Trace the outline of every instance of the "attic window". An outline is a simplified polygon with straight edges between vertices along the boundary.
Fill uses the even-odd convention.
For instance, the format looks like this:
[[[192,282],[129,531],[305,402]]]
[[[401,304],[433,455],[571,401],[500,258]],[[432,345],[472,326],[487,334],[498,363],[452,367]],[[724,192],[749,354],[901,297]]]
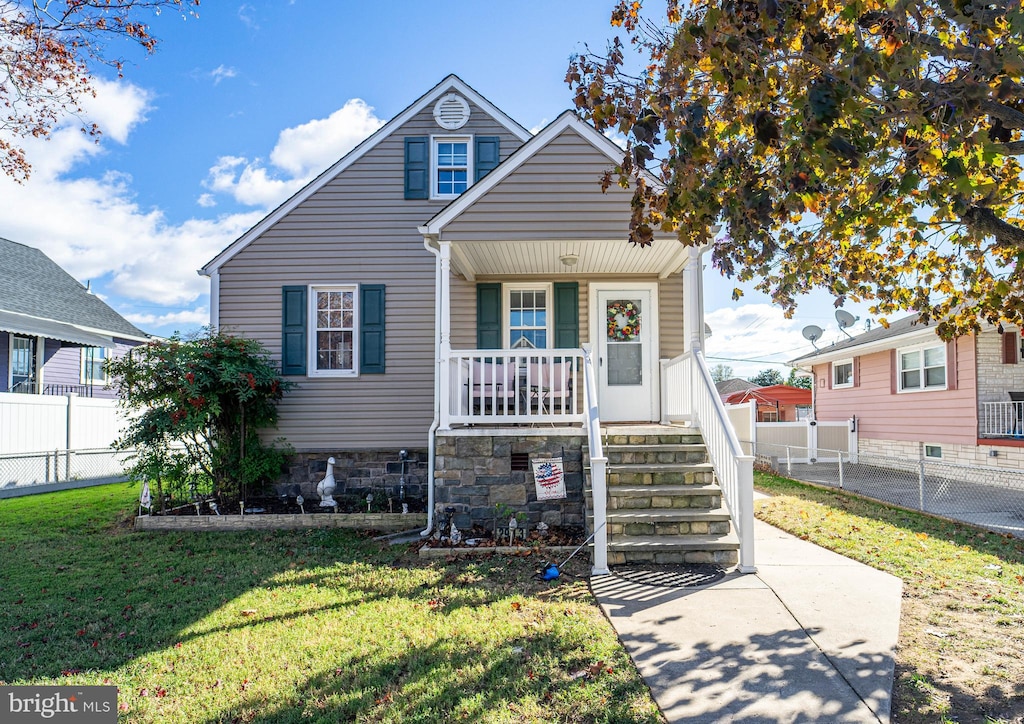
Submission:
[[[470,117],[470,109],[466,100],[456,93],[449,93],[441,98],[435,105],[433,115],[438,125],[447,130],[456,130],[463,127],[468,121]]]

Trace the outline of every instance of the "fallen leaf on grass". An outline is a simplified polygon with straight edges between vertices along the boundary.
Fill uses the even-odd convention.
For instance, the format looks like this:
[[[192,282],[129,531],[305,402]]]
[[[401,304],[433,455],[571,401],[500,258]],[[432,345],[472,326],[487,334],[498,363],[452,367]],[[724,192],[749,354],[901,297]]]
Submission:
[[[517,611],[521,609],[521,603],[516,601],[511,602],[511,604],[513,610]]]
[[[240,615],[246,617],[250,617],[256,615],[259,611],[255,609],[245,609],[240,611]]]

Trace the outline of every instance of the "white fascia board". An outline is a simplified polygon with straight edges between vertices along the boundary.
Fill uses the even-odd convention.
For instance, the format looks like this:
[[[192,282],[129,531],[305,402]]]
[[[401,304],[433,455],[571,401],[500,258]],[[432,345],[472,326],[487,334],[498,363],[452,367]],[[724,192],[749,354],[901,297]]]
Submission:
[[[434,237],[439,236],[445,226],[469,208],[485,194],[513,173],[566,129],[571,128],[575,130],[596,149],[608,157],[610,162],[617,165],[621,163],[623,150],[613,142],[581,119],[572,110],[567,110],[523,145],[479,182],[473,185],[469,189],[434,216],[426,225],[417,227],[421,234]],[[654,176],[645,172],[648,182],[660,188],[660,184]]]
[[[363,141],[333,165],[319,175],[220,253],[198,271],[199,275],[208,277],[252,241],[261,235],[359,159],[404,125],[410,119],[444,94],[454,89],[465,96],[504,126],[507,130],[525,143],[532,138],[531,133],[469,86],[456,75],[450,75]]]
[[[826,348],[812,358],[791,361],[785,364],[807,370],[816,365],[827,363],[842,359],[846,359],[903,347],[932,339],[939,343],[945,344],[935,333],[935,328],[930,326],[862,345],[847,346],[831,352]]]

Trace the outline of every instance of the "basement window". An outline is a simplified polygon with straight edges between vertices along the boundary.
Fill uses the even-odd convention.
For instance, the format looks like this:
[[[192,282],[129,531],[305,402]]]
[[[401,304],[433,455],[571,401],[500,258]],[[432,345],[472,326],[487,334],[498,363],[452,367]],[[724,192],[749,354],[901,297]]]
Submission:
[[[511,453],[511,471],[529,471],[529,453]]]

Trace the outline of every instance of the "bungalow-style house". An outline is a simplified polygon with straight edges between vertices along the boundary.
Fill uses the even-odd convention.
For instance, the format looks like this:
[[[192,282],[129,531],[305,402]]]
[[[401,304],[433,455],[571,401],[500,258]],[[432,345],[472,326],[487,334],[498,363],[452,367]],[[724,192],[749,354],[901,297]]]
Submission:
[[[529,514],[529,525],[596,525],[596,569],[602,569],[605,538],[610,563],[631,560],[735,562],[740,544],[729,518],[742,507],[737,498],[728,510],[697,427],[660,426],[681,419],[721,428],[724,414],[700,354],[699,251],[663,234],[645,249],[627,244],[632,191],[613,185],[603,192],[600,178],[621,159],[621,149],[570,111],[533,135],[456,76],[448,76],[200,269],[211,281],[211,324],[262,341],[295,385],[279,406],[279,430],[296,452],[287,485],[309,486],[322,476],[324,460],[333,455],[339,490],[389,485],[388,495],[399,495],[390,464],[405,451],[401,494],[422,495],[433,526],[441,514],[461,528],[490,522],[502,505]],[[539,496],[532,466],[562,459],[566,498]],[[731,482],[750,464],[735,445],[726,453],[709,452]],[[643,423],[647,427],[598,427],[611,423]],[[692,408],[697,397],[705,404],[703,415]],[[730,443],[722,427],[719,447]]]
[[[732,405],[755,401],[757,406],[757,422],[795,422],[805,419],[812,406],[812,390],[783,384],[749,388],[723,395],[723,403]]]
[[[795,359],[790,364],[811,372],[814,379],[814,417],[821,422],[855,419],[859,454],[952,462],[960,464],[1024,468],[1024,351],[1020,329],[985,325],[981,332],[945,342],[936,336],[934,326],[919,323],[917,314]]]
[[[19,393],[37,395],[58,395],[75,394],[88,397],[113,398],[116,394],[108,385],[105,361],[148,339],[147,335],[125,319],[39,250],[0,237],[0,393]]]

